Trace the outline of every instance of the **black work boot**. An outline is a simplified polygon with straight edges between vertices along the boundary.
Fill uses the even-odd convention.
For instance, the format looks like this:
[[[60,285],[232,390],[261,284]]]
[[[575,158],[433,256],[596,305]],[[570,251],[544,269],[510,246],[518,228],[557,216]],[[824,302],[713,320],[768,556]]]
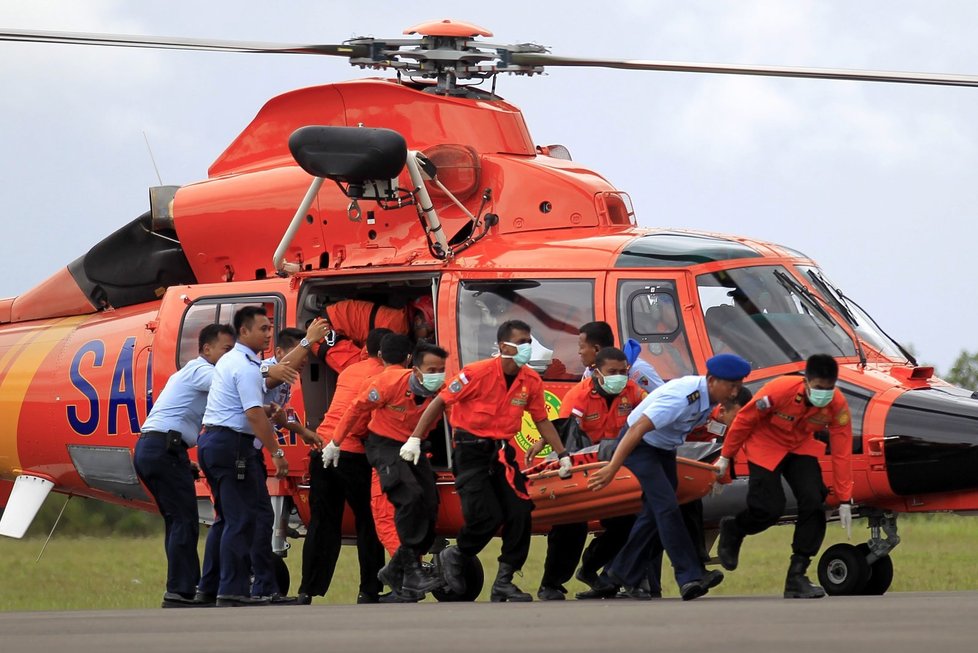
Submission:
[[[811,582],[805,574],[810,562],[808,557],[795,554],[791,556],[791,560],[785,583],[784,598],[793,598],[812,599],[823,598],[826,594],[823,588]]]
[[[444,586],[444,582],[441,576],[435,573],[433,569],[427,568],[423,568],[417,559],[411,559],[406,562],[404,572],[402,589],[410,593],[427,593],[433,590]]]
[[[717,547],[717,554],[723,568],[729,571],[733,571],[737,568],[739,560],[739,553],[744,537],[737,526],[735,518],[727,516],[721,519],[719,525],[719,539]]]
[[[512,582],[513,576],[518,570],[511,565],[507,563],[500,562],[497,576],[491,588],[490,598],[491,602],[528,602],[532,601],[532,595],[523,591]]]
[[[456,546],[449,546],[442,550],[438,556],[438,564],[446,584],[450,590],[456,594],[461,595],[465,593],[466,589],[465,567],[467,563],[467,556]]]

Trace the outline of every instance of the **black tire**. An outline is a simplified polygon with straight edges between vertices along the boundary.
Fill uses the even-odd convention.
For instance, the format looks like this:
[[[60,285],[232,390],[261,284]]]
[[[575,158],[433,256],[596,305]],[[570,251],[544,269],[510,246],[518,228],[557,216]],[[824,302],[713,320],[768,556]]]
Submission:
[[[431,592],[437,601],[442,602],[472,602],[476,600],[482,591],[485,579],[483,567],[481,561],[476,557],[471,557],[467,560],[464,572],[466,584],[466,591],[462,594],[457,594],[446,588],[442,588],[436,589]]]
[[[883,595],[888,589],[892,583],[894,570],[892,559],[887,555],[875,561],[870,567],[870,576],[865,586],[861,592],[862,595]],[[870,551],[869,545],[864,543],[856,546],[863,555],[869,556]]]
[[[284,596],[288,595],[288,591],[290,586],[290,572],[284,558],[274,554],[274,570],[277,584],[279,588],[279,592]]]
[[[870,577],[870,567],[866,559],[866,555],[856,546],[844,543],[831,546],[820,558],[818,565],[818,579],[828,595],[857,595],[862,593]]]

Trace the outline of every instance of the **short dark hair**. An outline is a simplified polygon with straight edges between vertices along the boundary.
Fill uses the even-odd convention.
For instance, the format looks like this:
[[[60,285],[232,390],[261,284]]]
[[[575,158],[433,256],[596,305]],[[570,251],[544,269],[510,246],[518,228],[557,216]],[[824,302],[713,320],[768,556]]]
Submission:
[[[444,349],[436,345],[425,342],[419,342],[416,347],[413,354],[412,361],[415,366],[421,365],[426,354],[430,354],[443,359],[447,359],[449,356],[448,352]]]
[[[622,361],[627,362],[627,357],[623,351],[615,347],[604,347],[597,352],[595,359],[595,367],[599,368],[607,361]]]
[[[240,334],[242,328],[251,326],[256,316],[261,315],[267,317],[267,310],[262,306],[245,306],[236,312],[233,319],[233,324],[235,333]]]
[[[751,401],[753,394],[750,389],[742,385],[737,395],[732,401],[732,403],[742,407],[746,405]]]
[[[579,330],[579,334],[584,334],[586,342],[592,345],[597,346],[602,348],[613,347],[615,343],[614,334],[611,327],[607,322],[601,321],[592,321],[581,326]]]
[[[832,356],[825,354],[816,354],[809,357],[806,363],[805,376],[809,379],[822,379],[832,381],[836,381],[838,377],[838,364]]]
[[[380,350],[381,357],[384,362],[391,365],[404,365],[412,351],[413,345],[409,337],[403,334],[391,333],[384,336],[381,341]]]
[[[234,340],[235,339],[235,332],[230,325],[224,324],[209,324],[201,329],[198,336],[198,352],[201,353],[206,345],[216,343],[222,333],[228,335]]]
[[[386,335],[393,333],[391,329],[380,327],[369,330],[365,345],[368,356],[375,357],[379,354],[382,340]]]
[[[503,342],[509,339],[514,331],[522,331],[531,332],[531,327],[526,323],[520,320],[514,319],[503,322],[497,329],[497,342]]]
[[[294,327],[290,327],[281,330],[277,335],[277,345],[283,349],[290,350],[297,346],[301,340],[305,338],[306,332]]]

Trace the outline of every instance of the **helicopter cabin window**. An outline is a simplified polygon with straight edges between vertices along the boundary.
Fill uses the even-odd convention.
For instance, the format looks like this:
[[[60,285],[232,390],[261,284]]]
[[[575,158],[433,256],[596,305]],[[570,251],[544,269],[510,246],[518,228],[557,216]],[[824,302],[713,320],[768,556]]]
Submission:
[[[674,283],[670,281],[654,281],[636,280],[621,282],[618,292],[620,328],[623,342],[632,339],[641,344],[639,356],[652,365],[664,380],[668,380],[695,373],[688,343],[679,312],[679,306]]]
[[[578,354],[579,327],[594,320],[594,289],[592,280],[470,280],[462,281],[458,296],[458,329],[461,364],[465,365],[497,354],[497,328],[507,320],[521,320],[530,326],[533,339],[533,349],[529,366],[541,374],[544,379],[553,381],[580,380],[584,370]]]
[[[825,354],[844,358],[856,355],[855,345],[845,329],[838,324],[809,290],[780,266],[758,266],[716,272],[697,276],[698,292],[706,329],[714,353],[735,353],[750,361],[755,369],[805,360],[813,354]]]
[[[273,325],[273,332],[277,332],[283,323],[283,306],[281,298],[275,297],[221,297],[219,298],[202,298],[188,307],[184,315],[180,330],[177,366],[177,370],[199,355],[198,338],[201,329],[210,324],[225,324],[232,325],[235,312],[246,306],[264,306]],[[269,357],[273,354],[274,343],[271,350],[264,353],[263,357]]]

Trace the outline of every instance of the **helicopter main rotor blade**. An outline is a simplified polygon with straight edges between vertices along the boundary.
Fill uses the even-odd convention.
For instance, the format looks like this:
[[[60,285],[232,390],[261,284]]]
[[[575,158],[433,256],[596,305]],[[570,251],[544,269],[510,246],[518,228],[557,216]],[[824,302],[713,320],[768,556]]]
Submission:
[[[143,36],[43,31],[0,29],[0,41],[48,43],[174,50],[298,54],[316,54],[349,57],[363,57],[369,55],[370,47],[363,44],[278,44],[272,43]]]
[[[880,82],[974,87],[978,86],[978,76],[928,73],[833,69],[727,64],[637,60],[592,59],[564,57],[538,53],[513,53],[510,57],[510,62],[515,65],[538,66],[593,67],[619,69],[742,75]]]

